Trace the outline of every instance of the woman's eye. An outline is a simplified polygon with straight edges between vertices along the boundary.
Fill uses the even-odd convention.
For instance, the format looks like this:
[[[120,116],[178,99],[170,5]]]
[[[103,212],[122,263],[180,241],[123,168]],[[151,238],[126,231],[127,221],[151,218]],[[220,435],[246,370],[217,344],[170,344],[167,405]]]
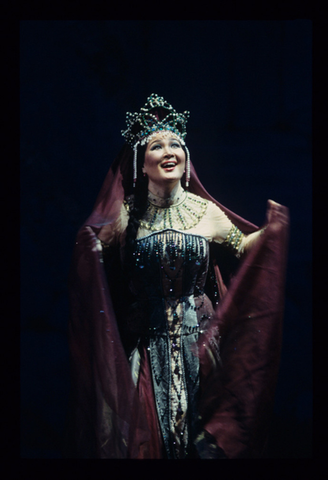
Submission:
[[[162,147],[162,145],[160,144],[156,144],[152,146],[151,147],[151,152],[152,150],[161,149]],[[175,142],[170,145],[171,148],[181,148],[180,144]]]

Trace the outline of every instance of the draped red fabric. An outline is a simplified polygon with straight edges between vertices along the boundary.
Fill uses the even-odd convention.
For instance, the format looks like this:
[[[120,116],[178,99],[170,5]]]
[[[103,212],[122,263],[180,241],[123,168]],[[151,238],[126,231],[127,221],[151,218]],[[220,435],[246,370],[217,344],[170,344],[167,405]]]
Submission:
[[[270,220],[265,233],[244,260],[217,309],[215,318],[210,328],[199,340],[199,353],[202,370],[202,391],[200,409],[205,430],[215,437],[217,443],[224,451],[228,458],[260,458],[264,453],[273,405],[280,358],[284,301],[284,284],[288,237],[288,210],[282,206],[269,204]],[[217,348],[220,343],[220,366]]]
[[[81,458],[163,458],[164,454],[158,425],[147,353],[143,352],[138,386],[134,385],[117,324],[117,314],[112,287],[118,277],[119,263],[114,261],[109,280],[106,276],[101,254],[97,249],[96,236],[103,226],[113,222],[118,216],[124,197],[132,193],[132,149],[125,145],[109,170],[90,216],[78,232],[74,248],[69,279],[70,306],[69,341],[71,356],[72,397],[66,456]],[[228,458],[257,457],[261,456],[267,433],[279,365],[283,312],[284,280],[288,234],[288,209],[268,203],[268,227],[253,250],[246,255],[228,288],[223,282],[218,266],[215,266],[221,299],[210,329],[200,337],[197,353],[200,359],[201,388],[200,411],[203,427],[214,437],[217,444],[226,454]],[[258,228],[226,208],[209,195],[200,182],[192,165],[189,191],[214,202],[226,213],[233,223],[245,233],[252,233]],[[221,364],[218,354],[218,344],[220,348]]]

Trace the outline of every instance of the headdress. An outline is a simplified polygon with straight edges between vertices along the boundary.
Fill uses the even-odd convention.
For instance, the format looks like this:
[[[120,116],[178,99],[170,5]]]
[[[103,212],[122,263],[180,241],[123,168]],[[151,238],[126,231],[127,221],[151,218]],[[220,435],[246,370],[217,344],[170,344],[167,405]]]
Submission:
[[[133,113],[127,112],[126,117],[127,129],[120,132],[134,151],[133,170],[134,170],[133,181],[135,186],[137,175],[137,149],[138,145],[143,145],[149,141],[152,135],[160,131],[171,131],[178,137],[181,143],[186,149],[187,154],[186,169],[186,187],[189,187],[190,173],[190,158],[189,151],[186,146],[184,140],[186,133],[186,124],[190,114],[189,110],[179,114],[175,110],[170,104],[161,97],[156,94],[151,94],[147,99],[146,104],[137,112]]]

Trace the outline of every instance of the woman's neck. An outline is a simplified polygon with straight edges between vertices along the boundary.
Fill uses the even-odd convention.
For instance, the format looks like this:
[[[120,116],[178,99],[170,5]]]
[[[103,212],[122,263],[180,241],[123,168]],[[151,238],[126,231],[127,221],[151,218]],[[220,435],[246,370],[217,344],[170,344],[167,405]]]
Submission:
[[[153,184],[153,183],[149,185],[148,189],[150,193],[162,199],[166,199],[175,197],[182,189],[180,181],[175,184],[159,185]]]
[[[172,189],[166,188],[162,188],[159,186],[150,185],[149,189],[149,193],[148,198],[150,202],[156,205],[161,206],[166,206],[174,204],[178,202],[181,198],[184,191],[179,181]]]

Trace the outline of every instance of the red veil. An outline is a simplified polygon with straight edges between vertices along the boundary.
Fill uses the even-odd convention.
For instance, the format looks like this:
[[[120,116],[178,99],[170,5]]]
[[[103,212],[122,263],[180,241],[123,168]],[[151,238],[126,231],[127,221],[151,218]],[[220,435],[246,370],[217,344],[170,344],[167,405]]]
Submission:
[[[69,342],[71,355],[72,405],[66,455],[79,458],[163,458],[163,452],[157,422],[150,370],[146,353],[142,358],[138,389],[134,385],[118,329],[114,304],[114,288],[120,266],[114,253],[109,278],[106,277],[101,255],[97,247],[96,237],[102,226],[114,222],[120,211],[124,197],[132,192],[132,149],[125,145],[109,170],[90,216],[78,232],[74,249],[69,280],[70,302]],[[213,436],[217,444],[229,458],[258,458],[262,455],[268,431],[268,426],[272,410],[281,349],[285,271],[289,221],[287,208],[268,202],[267,228],[251,251],[242,259],[241,264],[227,288],[216,264],[215,269],[221,298],[209,330],[199,338],[198,353],[200,360],[201,390],[199,409],[202,427]],[[216,203],[239,229],[246,233],[254,232],[258,228],[227,209],[208,194],[191,164],[191,177],[189,191]],[[221,363],[218,354],[218,344],[220,349]]]

